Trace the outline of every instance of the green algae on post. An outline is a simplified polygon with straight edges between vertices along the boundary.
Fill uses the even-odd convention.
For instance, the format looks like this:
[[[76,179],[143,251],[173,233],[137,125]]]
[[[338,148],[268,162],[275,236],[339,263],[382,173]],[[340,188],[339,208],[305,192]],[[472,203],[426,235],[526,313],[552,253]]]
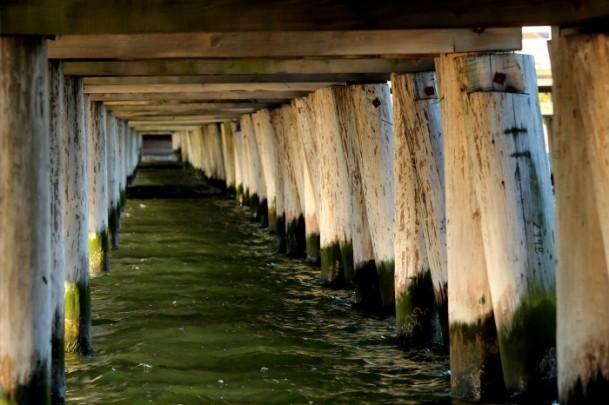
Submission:
[[[395,265],[394,261],[383,261],[377,264],[377,270],[380,294],[382,306],[387,310],[393,312],[395,311],[395,284],[394,275]]]
[[[321,261],[321,281],[322,285],[334,288],[344,288],[345,282],[343,266],[342,261],[341,250],[339,242],[335,242],[326,247],[322,247],[320,251]]]
[[[472,323],[450,323],[450,362],[452,397],[474,402],[498,400],[504,399],[506,394],[503,378],[494,316],[492,312],[484,318]]]
[[[91,303],[90,288],[90,284],[80,284],[66,283],[65,292],[65,346],[66,352],[77,353],[87,355],[92,354],[92,349],[89,337],[91,320],[90,315]]]
[[[512,390],[515,386],[529,398],[551,398],[556,396],[556,379],[557,375],[556,362],[556,303],[554,290],[550,293],[534,293],[523,299],[515,311],[509,325],[501,326],[498,332],[498,339],[501,352],[502,367],[506,386]]]
[[[277,231],[277,209],[276,198],[275,196],[268,207],[268,229],[270,233],[276,233]]]
[[[341,260],[343,270],[343,274],[345,281],[345,288],[354,288],[355,284],[354,277],[354,268],[353,249],[353,245],[351,240],[345,240],[340,242]]]
[[[93,232],[89,233],[88,239],[89,253],[89,269],[91,273],[98,273],[104,271],[109,271],[108,244],[108,232],[105,230],[97,233]]]
[[[402,295],[396,298],[396,320],[398,345],[404,348],[408,349],[416,347],[434,346],[438,347],[443,345],[443,338],[440,326],[438,310],[436,303],[431,273],[429,270],[410,278],[407,290]]]
[[[318,266],[321,262],[320,245],[320,237],[319,233],[312,232],[308,234],[306,238],[306,259],[307,263]]]

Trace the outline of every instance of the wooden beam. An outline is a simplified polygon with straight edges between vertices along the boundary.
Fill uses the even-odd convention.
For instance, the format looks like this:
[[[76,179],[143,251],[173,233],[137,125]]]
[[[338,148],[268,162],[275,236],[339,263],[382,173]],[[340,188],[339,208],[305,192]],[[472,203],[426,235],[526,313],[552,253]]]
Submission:
[[[67,35],[48,41],[48,54],[50,59],[75,59],[134,60],[200,58],[268,58],[331,57],[428,55],[457,52],[521,49],[521,28],[488,28],[482,31],[460,28],[461,29],[385,30],[364,31],[270,32],[211,33],[148,34],[126,35]]]
[[[206,92],[216,92],[220,93],[229,92],[236,90],[242,92],[276,92],[313,91],[319,88],[335,85],[344,85],[344,83],[243,83],[239,84],[221,83],[213,84],[200,83],[196,84],[166,84],[100,85],[85,85],[84,89],[85,93],[94,94],[114,93],[118,94],[129,93],[140,93],[144,94],[153,93],[183,93]]]
[[[205,32],[327,30],[354,30],[454,27],[516,26],[533,25],[578,25],[607,18],[609,14],[609,3],[605,1],[541,0],[515,0],[499,2],[484,0],[449,0],[429,1],[407,0],[400,1],[384,0],[365,2],[346,0],[262,0],[247,2],[236,0],[209,0],[204,2],[197,0],[133,0],[126,4],[121,0],[31,0],[27,1],[3,1],[0,5],[0,26],[3,34],[110,34],[177,32]]]
[[[288,80],[281,77],[291,75],[357,74],[374,73],[409,72],[429,71],[433,69],[433,58],[394,59],[369,58],[371,59],[301,59],[283,60],[261,59],[235,60],[198,60],[194,59],[174,60],[118,61],[65,61],[64,66],[64,74],[70,76],[146,76],[179,75],[191,76],[202,75],[209,75],[208,81],[213,81],[215,75],[224,80],[237,82],[241,80],[248,81],[248,75],[255,75],[256,81],[264,81],[268,74],[272,80],[279,82]],[[299,81],[313,81],[308,78]],[[278,75],[276,80],[272,79],[274,75]]]
[[[182,76],[178,75],[164,76],[103,76],[87,77],[84,79],[85,85],[134,85],[157,84],[235,84],[262,83],[319,83],[338,82],[342,83],[351,82],[367,83],[382,82],[388,81],[390,77],[390,73],[327,73],[323,74],[273,74],[217,75],[192,75]],[[434,69],[432,64],[430,70]]]
[[[236,91],[213,92],[199,92],[165,93],[114,93],[92,94],[90,97],[91,101],[102,101],[106,102],[113,101],[159,101],[182,100],[197,100],[201,101],[206,100],[263,100],[267,102],[275,102],[279,103],[294,98],[305,96],[309,92],[305,91],[284,91],[280,92],[266,91]]]
[[[181,121],[177,121],[169,120],[152,122],[150,121],[129,121],[129,126],[134,127],[143,128],[147,127],[172,126],[191,126],[189,125],[200,126],[206,124],[225,121],[227,120],[236,119],[233,117],[211,117],[204,119],[196,119]]]
[[[161,115],[157,116],[143,117],[131,120],[132,123],[136,122],[141,123],[180,123],[182,124],[190,122],[196,122],[213,120],[220,119],[226,119],[239,118],[242,114],[229,114],[217,113],[215,114],[211,113],[209,114],[193,115],[183,116]]]

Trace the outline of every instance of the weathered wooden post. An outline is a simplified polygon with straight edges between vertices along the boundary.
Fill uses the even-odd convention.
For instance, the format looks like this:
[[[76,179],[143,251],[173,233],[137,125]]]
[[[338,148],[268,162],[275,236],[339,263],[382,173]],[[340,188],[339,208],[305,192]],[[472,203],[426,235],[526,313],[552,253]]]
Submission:
[[[254,127],[251,115],[244,115],[241,119],[241,128],[243,135],[245,149],[244,149],[246,157],[245,161],[247,165],[243,168],[249,172],[248,178],[252,181],[249,185],[250,191],[250,204],[252,217],[264,227],[268,227],[268,204],[266,196],[266,187],[263,173],[263,169],[260,154],[255,136]]]
[[[235,167],[236,200],[240,205],[247,204],[245,200],[246,196],[246,182],[244,170],[244,161],[245,157],[243,152],[244,148],[243,143],[243,132],[239,129],[235,128],[233,144]]]
[[[115,249],[119,247],[120,210],[120,202],[118,174],[118,143],[117,120],[112,112],[106,113],[106,135],[107,171],[108,216],[108,234],[110,246]]]
[[[233,140],[234,138],[235,124],[231,122],[223,122],[221,126],[222,146],[222,150],[224,158],[224,170],[226,179],[227,195],[231,197],[236,195],[235,165],[235,160]]]
[[[277,234],[277,248],[280,253],[286,253],[286,203],[288,188],[287,184],[288,178],[289,162],[287,162],[285,150],[285,137],[282,110],[281,108],[277,108],[270,111],[271,121],[274,129],[276,148],[276,165],[277,169],[276,188],[277,196],[276,200]],[[291,198],[298,198],[296,197],[288,197]]]
[[[207,131],[208,135],[211,139],[212,167],[212,176],[222,187],[226,188],[226,175],[224,169],[224,157],[222,145],[222,135],[218,124],[211,124],[207,126]]]
[[[50,276],[52,288],[52,361],[51,390],[51,402],[55,404],[65,404],[65,344],[64,340],[65,330],[64,314],[65,276],[66,271],[64,214],[65,198],[65,172],[64,162],[67,158],[67,154],[63,146],[63,140],[66,123],[63,66],[60,61],[49,61],[50,114],[50,135],[49,139],[51,195],[51,272]]]
[[[556,232],[557,246],[557,347],[559,400],[562,405],[603,403],[609,395],[609,353],[607,341],[609,334],[609,274],[607,220],[607,196],[605,180],[608,176],[607,159],[609,132],[607,125],[609,75],[607,71],[607,56],[609,52],[609,37],[605,34],[579,34],[574,31],[554,29],[549,47],[552,62],[554,118],[552,131],[549,137],[555,183],[557,223]]]
[[[306,257],[306,233],[304,217],[303,213],[305,204],[304,197],[304,177],[302,171],[301,155],[299,142],[297,140],[298,133],[295,118],[296,110],[290,105],[285,105],[281,107],[282,112],[284,140],[286,167],[287,175],[284,183],[285,199],[286,221],[286,253],[291,257]]]
[[[0,402],[9,404],[34,403],[49,404],[50,400],[52,345],[52,298],[51,211],[49,164],[49,114],[48,69],[45,40],[41,38],[0,37],[0,230],[0,255],[2,262],[0,269]]]
[[[396,258],[396,321],[398,328],[398,341],[405,347],[416,345],[441,345],[448,342],[448,302],[447,290],[448,276],[446,258],[446,232],[445,219],[442,126],[434,71],[415,74],[393,74],[391,78],[394,104],[394,131],[395,153],[394,164],[396,213],[394,235]]]
[[[452,395],[457,398],[473,401],[480,401],[503,395],[504,388],[494,316],[483,244],[480,212],[474,189],[470,165],[470,155],[467,151],[467,133],[462,115],[463,106],[456,100],[460,91],[460,86],[454,64],[458,55],[442,55],[435,61],[442,118],[445,170],[447,263],[448,277],[449,339]]]
[[[319,148],[319,160],[321,184],[320,215],[321,259],[321,273],[322,283],[335,287],[346,287],[346,279],[353,280],[353,254],[350,219],[351,215],[351,193],[345,153],[342,140],[345,136],[342,131],[338,113],[334,89],[330,88],[318,89],[311,97],[316,118],[318,141],[323,147]]]
[[[353,252],[353,275],[346,273],[346,282],[348,287],[355,286],[358,301],[362,308],[374,311],[381,309],[381,301],[371,236],[369,228],[361,174],[357,151],[357,139],[356,120],[350,99],[350,90],[346,87],[334,87],[334,92],[338,115],[339,123],[341,127],[340,131],[350,185],[351,195],[351,213],[350,218]]]
[[[366,208],[374,252],[382,304],[387,310],[393,310],[395,305],[394,280],[394,250],[393,237],[394,215],[394,197],[393,160],[394,152],[392,120],[393,116],[389,87],[385,84],[376,85],[360,85],[350,86],[352,105],[356,119],[357,141],[357,153],[362,175],[362,181],[366,204]]]
[[[505,385],[509,391],[527,396],[551,395],[554,376],[556,315],[555,302],[554,212],[547,155],[545,150],[533,58],[525,55],[509,54],[465,55],[454,60],[460,89],[457,99],[448,99],[447,103],[461,103],[467,133],[467,152],[471,158],[472,177],[476,196],[479,205],[487,271],[497,330]]]
[[[119,192],[119,201],[121,213],[123,211],[126,203],[126,193],[127,179],[125,140],[127,136],[128,128],[128,123],[119,119],[118,124],[118,166]]]
[[[303,164],[304,201],[305,205],[304,207],[306,238],[306,258],[307,262],[317,265],[321,264],[320,249],[319,213],[321,202],[321,183],[319,155],[318,147],[317,130],[310,97],[296,99],[292,102],[293,107],[298,114],[295,114],[297,133],[297,139],[300,143],[301,156],[301,160]]]
[[[66,241],[65,328],[65,341],[66,351],[88,355],[92,352],[91,339],[91,329],[88,240],[88,217],[89,213],[87,196],[88,188],[88,167],[86,158],[88,151],[88,140],[85,124],[85,109],[82,79],[67,76],[65,93],[67,114],[66,132],[64,136],[64,148],[67,152],[67,158],[64,162],[66,177],[65,191],[66,195],[65,213]]]
[[[254,133],[258,148],[264,177],[268,210],[268,222],[269,232],[275,233],[277,229],[277,214],[276,210],[277,190],[276,181],[278,168],[276,166],[276,147],[274,129],[271,123],[270,113],[267,109],[263,109],[252,115],[254,129]]]
[[[94,102],[89,105],[90,116],[89,122],[88,163],[89,189],[88,193],[89,201],[89,267],[91,274],[109,270],[108,245],[109,247],[108,229],[107,162],[106,131],[106,119],[105,108],[101,102]]]

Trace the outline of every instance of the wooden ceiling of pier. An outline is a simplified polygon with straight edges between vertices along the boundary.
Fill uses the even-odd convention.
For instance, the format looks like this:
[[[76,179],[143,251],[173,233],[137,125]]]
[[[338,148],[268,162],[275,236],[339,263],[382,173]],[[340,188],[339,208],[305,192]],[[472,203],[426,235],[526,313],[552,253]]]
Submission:
[[[49,58],[64,60],[64,74],[85,77],[85,90],[94,101],[102,101],[118,117],[129,121],[131,126],[147,133],[160,133],[193,128],[204,123],[236,119],[241,115],[277,105],[325,86],[387,81],[391,72],[413,72],[433,70],[433,56],[439,53],[496,50],[512,50],[521,48],[521,25],[601,25],[609,19],[609,0],[514,0],[501,2],[484,0],[396,0],[392,1],[336,0],[131,0],[0,0],[0,35],[48,35]]]

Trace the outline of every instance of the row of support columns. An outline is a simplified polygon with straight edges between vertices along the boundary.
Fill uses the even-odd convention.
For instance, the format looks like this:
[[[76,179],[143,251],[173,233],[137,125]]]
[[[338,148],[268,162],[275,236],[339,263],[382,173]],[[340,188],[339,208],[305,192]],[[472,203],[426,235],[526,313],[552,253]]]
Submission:
[[[605,199],[605,180],[608,126],[602,123],[609,104],[603,100],[609,80],[605,60],[609,52],[607,36],[556,34],[553,41],[555,125],[549,128],[556,203],[539,105],[534,64],[531,56],[508,53],[439,55],[433,72],[391,75],[392,93],[386,84],[326,88],[272,110],[241,117],[240,123],[222,123],[224,150],[225,173],[232,172],[239,202],[266,211],[267,218],[277,218],[269,230],[277,233],[279,251],[321,266],[321,283],[336,288],[355,288],[360,306],[371,310],[395,310],[399,345],[405,348],[428,346],[450,349],[452,396],[471,401],[496,400],[516,395],[531,400],[556,396],[557,379],[561,403],[593,403],[608,392],[609,359],[606,308],[609,284],[602,209]]]
[[[101,103],[91,103],[84,92],[82,79],[64,76],[61,62],[47,60],[46,40],[42,38],[0,37],[0,233],[0,255],[2,262],[0,273],[0,403],[65,403],[65,383],[64,352],[68,351],[87,355],[92,352],[89,278],[92,272],[108,270],[107,252],[109,230],[115,235],[118,225],[119,195],[125,194],[118,184],[133,176],[139,160],[139,135],[106,112]],[[112,244],[118,246],[118,238]]]

